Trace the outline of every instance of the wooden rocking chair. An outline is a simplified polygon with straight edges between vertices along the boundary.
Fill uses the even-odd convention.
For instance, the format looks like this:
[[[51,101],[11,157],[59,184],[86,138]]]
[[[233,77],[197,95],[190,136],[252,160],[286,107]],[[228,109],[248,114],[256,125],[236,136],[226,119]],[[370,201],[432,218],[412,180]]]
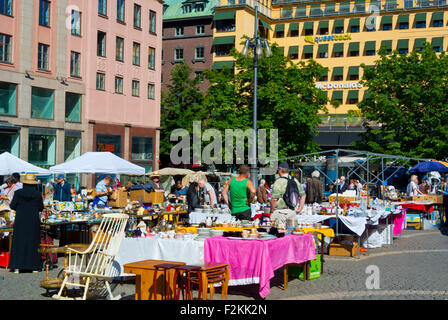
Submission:
[[[108,281],[111,280],[112,264],[121,244],[125,234],[125,227],[129,216],[125,214],[104,214],[101,222],[89,247],[83,251],[78,251],[72,248],[67,248],[68,264],[65,270],[65,276],[59,292],[53,298],[63,300],[74,299],[61,295],[65,287],[84,287],[83,297],[78,299],[86,300],[89,289],[102,289],[106,288],[110,299],[117,300],[121,298],[121,295],[114,297]]]

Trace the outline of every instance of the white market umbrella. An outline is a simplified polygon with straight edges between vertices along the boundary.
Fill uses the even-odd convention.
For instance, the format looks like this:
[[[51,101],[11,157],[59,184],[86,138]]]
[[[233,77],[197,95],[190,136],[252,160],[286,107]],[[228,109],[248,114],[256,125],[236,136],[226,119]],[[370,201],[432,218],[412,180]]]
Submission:
[[[64,163],[51,167],[50,168],[50,172],[56,174],[83,173],[89,173],[93,174],[97,173],[108,174],[130,174],[141,175],[145,174],[145,169],[121,158],[110,152],[87,152],[79,157]]]
[[[38,175],[48,175],[52,173],[50,171],[31,164],[13,155],[8,152],[3,152],[5,153],[0,154],[0,175],[10,175],[16,172],[22,174],[30,173]]]
[[[194,173],[194,171],[187,169],[177,168],[168,167],[164,168],[159,170],[160,171],[156,171],[149,173],[148,173],[145,175],[159,174],[160,176],[165,175],[173,175],[171,176],[180,175],[186,175]]]

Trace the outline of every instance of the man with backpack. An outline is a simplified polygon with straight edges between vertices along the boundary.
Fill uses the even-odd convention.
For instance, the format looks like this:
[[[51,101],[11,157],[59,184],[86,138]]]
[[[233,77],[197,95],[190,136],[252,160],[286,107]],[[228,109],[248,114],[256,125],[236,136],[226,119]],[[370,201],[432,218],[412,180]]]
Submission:
[[[289,167],[286,162],[281,164],[278,169],[279,177],[274,183],[273,188],[270,210],[271,214],[270,219],[276,222],[278,227],[286,227],[286,219],[295,219],[297,214],[301,212],[305,203],[305,193],[300,183],[295,178],[289,177]]]

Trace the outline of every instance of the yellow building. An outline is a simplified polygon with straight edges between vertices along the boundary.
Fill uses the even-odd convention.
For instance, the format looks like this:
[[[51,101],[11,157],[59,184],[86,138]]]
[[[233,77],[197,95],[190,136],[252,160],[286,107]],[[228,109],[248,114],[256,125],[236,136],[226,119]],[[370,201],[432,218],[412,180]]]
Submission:
[[[240,52],[244,44],[241,38],[245,36],[253,37],[254,29],[254,7],[258,6],[261,31],[269,41],[277,43],[292,60],[314,59],[329,70],[315,85],[327,92],[328,99],[339,101],[340,105],[336,109],[330,102],[327,106],[330,115],[324,117],[324,124],[320,129],[321,133],[338,128],[339,131],[360,131],[360,119],[352,118],[348,115],[350,110],[356,110],[358,102],[364,98],[366,91],[359,82],[363,74],[360,64],[373,65],[378,56],[377,52],[383,45],[389,50],[396,50],[401,53],[405,53],[420,49],[425,41],[431,43],[435,51],[447,51],[448,11],[446,0],[362,0],[348,1],[272,0],[258,1],[252,0],[222,0],[219,6],[215,7],[214,42],[214,68],[222,68],[222,64],[233,65],[232,59],[227,54],[234,45]],[[329,134],[332,140],[339,140],[326,143],[328,147],[348,145],[340,140],[350,139]]]

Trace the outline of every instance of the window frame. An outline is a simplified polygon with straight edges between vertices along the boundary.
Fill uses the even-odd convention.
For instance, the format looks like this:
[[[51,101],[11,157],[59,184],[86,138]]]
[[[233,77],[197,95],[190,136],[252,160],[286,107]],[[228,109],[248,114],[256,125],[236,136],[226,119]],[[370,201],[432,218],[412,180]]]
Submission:
[[[177,37],[181,37],[184,36],[184,27],[182,26],[178,27],[175,27],[175,34],[173,34]],[[181,31],[181,34],[178,34],[178,31]]]
[[[98,0],[98,15],[105,17],[107,17],[107,9],[108,5],[107,0]],[[101,10],[102,7],[103,9],[103,11],[99,11]]]
[[[157,13],[155,11],[151,10],[149,10],[149,32],[152,34],[156,34],[157,29],[156,26],[157,21],[156,16]]]
[[[39,25],[41,26],[50,27],[51,25],[51,1],[47,0],[39,0]],[[44,13],[42,5],[44,4],[48,4],[47,8],[46,6],[47,12],[45,12]],[[47,21],[44,20],[49,20]]]
[[[153,47],[148,47],[148,69],[153,70],[155,70],[155,63],[156,49]],[[153,54],[150,53],[153,52]],[[153,57],[152,59],[150,58]]]
[[[141,5],[134,3],[134,12],[133,23],[133,27],[141,30]],[[138,9],[138,14],[136,11],[137,7]],[[138,18],[137,20],[136,22],[136,18]],[[138,22],[138,24],[135,23]]]
[[[135,66],[140,66],[141,60],[141,44],[137,42],[133,42],[132,51],[133,52],[132,57],[132,64]],[[136,49],[137,47],[137,51]]]
[[[184,59],[184,49],[182,48],[175,48],[174,51],[174,60],[177,61],[183,61]],[[181,52],[182,54],[182,58],[178,58],[178,52]],[[181,51],[178,51],[179,50]]]
[[[81,78],[81,54],[80,52],[72,51],[70,53],[70,77]],[[77,64],[77,74],[74,73],[74,66],[76,66]],[[75,64],[73,58],[75,57],[79,58],[77,60],[77,62],[75,58]]]
[[[195,47],[195,60],[205,60],[205,48],[202,46],[199,46]],[[197,49],[202,50],[202,57],[200,57],[197,55],[198,51],[199,50]]]
[[[153,100],[155,100],[155,84],[153,83],[148,83],[147,89],[148,91],[148,95],[147,93],[148,99]],[[152,91],[150,89],[150,87],[152,87]],[[152,92],[152,95],[150,95],[150,91],[151,93]]]
[[[13,17],[14,8],[13,5],[14,5],[13,0],[0,0],[0,1],[4,2],[4,6],[5,12],[0,12],[1,15],[10,16],[8,17]],[[10,14],[7,13],[8,3],[10,4]]]
[[[49,58],[50,50],[50,46],[46,44],[40,43],[38,43],[38,54],[37,65],[37,69],[41,71],[50,71],[50,56]],[[45,64],[43,65],[42,65],[38,62],[40,61]],[[45,52],[41,51],[41,49],[46,49]]]
[[[131,87],[132,85],[131,95],[134,97],[140,97],[140,81],[138,80],[132,80],[132,82]],[[134,88],[134,84],[136,84],[136,85]],[[134,90],[136,90],[136,94],[135,92]]]
[[[124,38],[122,38],[118,36],[116,36],[116,55],[115,60],[121,62],[125,61],[124,60]],[[120,39],[121,41],[120,40],[121,45],[121,47],[120,49],[118,43]],[[121,60],[118,54],[120,52],[121,54]],[[119,48],[120,50],[119,52]]]
[[[12,52],[13,48],[12,41],[13,36],[1,33],[0,34],[0,40],[2,44],[1,48],[4,48],[1,50],[0,63],[5,63],[12,64]],[[10,49],[9,50],[5,50],[5,44],[7,44],[7,45],[6,49]],[[8,59],[4,59],[7,55]],[[7,43],[6,39],[10,40]]]
[[[196,30],[196,35],[204,35],[205,33],[205,25],[196,25],[195,32]],[[198,28],[202,28],[202,32],[198,32]]]
[[[97,56],[102,57],[106,57],[107,43],[107,33],[100,30],[98,30],[97,33]],[[101,54],[100,53],[100,47],[99,38],[100,34],[102,34],[104,35],[103,42],[104,42],[103,46],[102,51],[104,51],[103,55]]]
[[[114,92],[117,94],[124,94],[123,87],[124,87],[123,85],[124,81],[123,77],[119,76],[115,76],[114,82],[115,84]],[[119,86],[117,88],[117,85],[119,82]],[[121,80],[118,82],[116,81]],[[121,90],[116,90],[119,89]]]
[[[71,29],[71,35],[77,36],[81,37],[82,35],[82,11],[72,10],[72,14]],[[77,16],[73,13],[78,13],[79,15],[79,30],[78,30],[73,28],[74,24],[74,17]],[[74,32],[75,29],[75,31],[77,30],[79,33]]]
[[[118,22],[125,23],[125,0],[117,0],[117,14],[116,19]],[[120,9],[120,5],[121,3],[121,7]]]
[[[102,91],[106,91],[105,90],[106,84],[105,86],[106,80],[106,74],[103,72],[97,72],[96,75],[96,90]],[[101,75],[102,77],[102,87],[99,87],[98,84],[99,76]]]

